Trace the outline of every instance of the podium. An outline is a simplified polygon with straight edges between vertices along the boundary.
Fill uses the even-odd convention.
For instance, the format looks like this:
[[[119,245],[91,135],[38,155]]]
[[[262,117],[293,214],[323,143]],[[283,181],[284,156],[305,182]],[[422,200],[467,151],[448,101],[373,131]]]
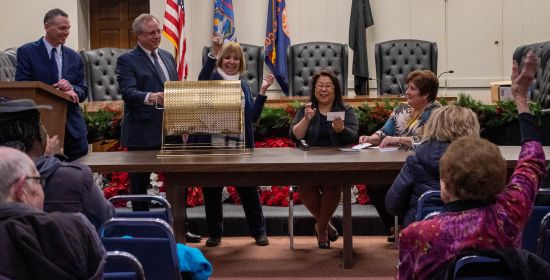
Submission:
[[[63,146],[65,133],[67,109],[67,102],[71,102],[69,97],[62,92],[47,84],[37,81],[18,81],[14,82],[0,82],[0,96],[6,97],[12,100],[19,99],[30,99],[39,105],[51,105],[53,109],[39,109],[41,121],[50,136],[58,135],[61,147]]]

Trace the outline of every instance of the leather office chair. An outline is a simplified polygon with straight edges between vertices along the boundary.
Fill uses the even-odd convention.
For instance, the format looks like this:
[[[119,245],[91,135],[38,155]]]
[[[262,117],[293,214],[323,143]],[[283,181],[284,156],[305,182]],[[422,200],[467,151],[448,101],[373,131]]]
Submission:
[[[287,51],[287,61],[289,77],[289,96],[309,96],[311,92],[311,88],[310,81],[312,76],[323,70],[333,70],[339,80],[343,96],[347,94],[348,60],[348,48],[346,44],[333,43],[329,42],[309,42],[290,46]]]
[[[531,100],[539,102],[543,108],[550,108],[550,84],[550,74],[547,74],[549,68],[548,66],[548,62],[550,58],[550,40],[545,42],[541,42],[520,46],[514,51],[513,58],[521,66],[523,62],[523,59],[529,50],[533,50],[539,61],[538,68],[532,86],[532,93]]]
[[[263,73],[264,59],[265,55],[263,46],[258,46],[246,44],[240,44],[245,56],[246,72],[241,75],[241,78],[245,78],[248,82],[250,88],[254,97],[257,96],[263,80]],[[202,63],[204,64],[206,61],[208,53],[210,49],[209,47],[204,47],[202,54]]]
[[[15,81],[16,64],[14,63],[13,62],[11,57],[10,59],[10,55],[5,52],[0,51],[0,81],[4,82],[11,81]]]
[[[87,51],[80,51],[80,55],[84,61],[84,71],[86,75],[86,81],[88,88],[88,101],[104,101],[121,100],[122,98],[119,92],[119,86],[116,77],[116,62],[119,56],[129,51],[129,49],[111,48],[101,48]]]
[[[377,43],[375,46],[375,62],[376,66],[378,95],[391,94],[404,94],[406,90],[406,86],[405,81],[408,74],[415,70],[430,70],[437,75],[437,65],[438,57],[437,44],[433,42],[411,39],[402,39],[400,40],[393,40]]]
[[[16,47],[12,47],[5,50],[4,51],[9,57],[15,67],[17,64],[17,49]]]

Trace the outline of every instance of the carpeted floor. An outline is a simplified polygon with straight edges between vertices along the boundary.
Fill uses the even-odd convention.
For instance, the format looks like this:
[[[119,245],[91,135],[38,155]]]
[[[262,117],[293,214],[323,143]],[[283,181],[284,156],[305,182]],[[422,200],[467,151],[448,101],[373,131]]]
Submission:
[[[398,251],[391,244],[386,242],[386,236],[353,236],[354,258],[355,264],[353,269],[341,269],[342,259],[342,238],[331,244],[331,250],[318,249],[315,237],[301,236],[295,238],[295,250],[290,250],[288,237],[278,236],[269,238],[271,245],[263,247],[256,246],[253,239],[249,237],[224,237],[220,246],[215,248],[205,248],[205,239],[199,244],[188,244],[202,250],[207,259],[211,262],[214,268],[212,279],[249,279],[268,278],[273,280],[282,279],[393,279],[398,256]]]

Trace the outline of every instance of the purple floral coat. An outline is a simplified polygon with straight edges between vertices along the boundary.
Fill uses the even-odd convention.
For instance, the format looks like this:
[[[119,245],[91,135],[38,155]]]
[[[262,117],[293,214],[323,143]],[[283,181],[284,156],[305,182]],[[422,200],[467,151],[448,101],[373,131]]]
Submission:
[[[456,212],[445,212],[429,220],[413,223],[403,230],[399,239],[399,264],[396,279],[427,279],[440,269],[459,252],[470,249],[479,248],[487,249],[509,247],[519,247],[521,243],[521,233],[528,220],[540,182],[545,172],[545,156],[541,144],[536,141],[526,141],[522,146],[518,162],[509,183],[503,191],[496,196],[496,202],[482,207]]]

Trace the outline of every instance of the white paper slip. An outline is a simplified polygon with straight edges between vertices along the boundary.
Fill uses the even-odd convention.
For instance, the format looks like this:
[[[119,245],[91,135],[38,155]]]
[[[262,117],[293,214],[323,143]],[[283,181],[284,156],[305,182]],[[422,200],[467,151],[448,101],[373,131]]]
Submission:
[[[342,119],[343,120],[345,120],[345,112],[343,111],[339,112],[328,112],[327,115],[327,121],[332,121],[336,118],[338,117]]]
[[[383,147],[385,148],[378,147],[378,150],[381,152],[390,152],[397,151],[398,149],[398,147]]]
[[[360,151],[359,149],[347,148],[340,148],[340,151],[349,152],[360,152]]]
[[[371,143],[362,143],[351,147],[352,149],[356,149],[358,150],[366,148],[372,145]]]

